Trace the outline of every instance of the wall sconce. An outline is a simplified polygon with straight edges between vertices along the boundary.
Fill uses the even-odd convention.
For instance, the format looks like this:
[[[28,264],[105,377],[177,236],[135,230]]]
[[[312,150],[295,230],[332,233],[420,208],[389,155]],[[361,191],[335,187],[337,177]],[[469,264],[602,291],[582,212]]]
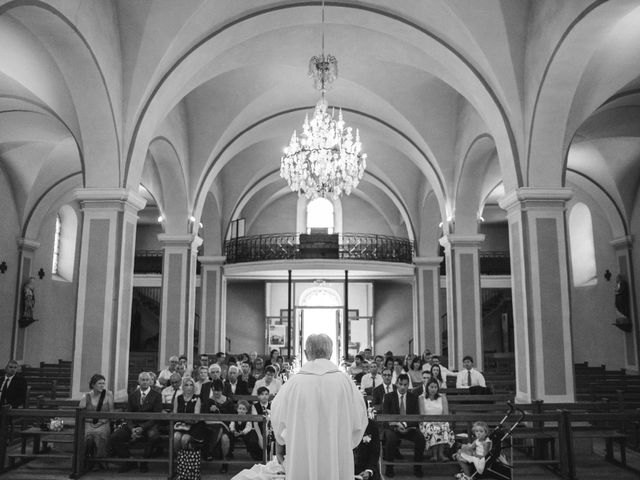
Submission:
[[[44,278],[45,274],[45,272],[43,268],[39,268],[41,269],[37,272],[37,274],[41,281]]]
[[[612,277],[612,273],[607,269],[604,274],[604,277],[606,281],[610,281],[611,277]]]
[[[8,269],[7,265],[5,261],[2,261],[0,264],[0,273],[4,274],[7,270]]]

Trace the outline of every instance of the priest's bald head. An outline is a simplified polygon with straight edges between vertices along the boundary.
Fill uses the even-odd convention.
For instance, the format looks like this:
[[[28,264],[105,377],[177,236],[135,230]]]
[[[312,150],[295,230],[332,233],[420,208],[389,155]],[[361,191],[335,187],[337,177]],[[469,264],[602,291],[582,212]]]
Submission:
[[[310,361],[323,358],[324,359],[330,359],[333,351],[333,343],[330,337],[325,334],[312,334],[307,337],[305,344],[305,352],[306,358]]]

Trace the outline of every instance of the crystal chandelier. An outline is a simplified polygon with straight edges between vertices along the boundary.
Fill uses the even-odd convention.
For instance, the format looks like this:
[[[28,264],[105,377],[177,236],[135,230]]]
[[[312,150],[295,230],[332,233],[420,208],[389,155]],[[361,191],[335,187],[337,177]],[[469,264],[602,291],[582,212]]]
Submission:
[[[322,38],[322,55],[311,57],[309,64],[309,76],[313,79],[315,88],[321,91],[321,97],[315,107],[311,120],[306,115],[301,134],[293,132],[289,145],[285,149],[281,161],[280,176],[286,180],[290,188],[309,199],[320,197],[338,199],[343,193],[349,195],[363,177],[367,155],[361,152],[361,145],[358,128],[354,134],[352,128],[346,126],[340,108],[336,121],[334,108],[329,112],[325,94],[332,86],[338,75],[337,60],[333,55],[324,54],[324,5],[323,3],[322,16],[323,31]]]

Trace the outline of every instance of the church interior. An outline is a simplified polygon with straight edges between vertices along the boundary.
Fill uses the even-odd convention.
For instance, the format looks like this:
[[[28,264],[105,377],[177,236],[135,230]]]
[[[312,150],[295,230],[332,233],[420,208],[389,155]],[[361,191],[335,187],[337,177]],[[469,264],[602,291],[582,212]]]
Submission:
[[[200,353],[278,352],[300,361],[305,335],[322,330],[334,338],[336,363],[368,347],[376,354],[438,353],[451,370],[461,368],[464,355],[473,356],[480,371],[504,360],[513,367],[515,401],[576,402],[576,365],[590,365],[637,375],[640,362],[638,308],[640,257],[635,246],[640,228],[640,6],[639,0],[510,1],[258,0],[147,1],[1,0],[0,9],[0,241],[1,353],[27,366],[62,361],[71,363],[70,397],[78,397],[93,373],[101,372],[118,398],[124,398],[140,368],[162,369],[171,355],[186,354],[192,362]],[[351,181],[343,191],[313,193],[306,177],[285,166],[288,146],[324,100],[327,113],[342,121],[367,158],[357,155],[361,171],[341,173]],[[327,60],[320,84],[314,55]]]
[[[71,366],[68,396],[76,399],[93,373],[102,373],[117,399],[125,398],[141,369],[161,370],[172,355],[186,354],[191,363],[202,353],[278,352],[292,361],[303,361],[304,338],[312,332],[328,333],[334,341],[336,364],[369,347],[374,354],[438,353],[451,370],[461,369],[464,355],[472,356],[479,371],[507,364],[516,403],[579,401],[578,367],[599,367],[638,376],[640,359],[638,309],[640,258],[635,247],[640,223],[640,0],[534,0],[468,2],[463,0],[251,0],[145,1],[113,0],[0,0],[0,299],[0,353],[22,365],[63,362]],[[314,191],[310,173],[292,166],[294,148],[320,107],[354,144],[338,177],[344,187]],[[315,156],[312,147],[295,155]]]

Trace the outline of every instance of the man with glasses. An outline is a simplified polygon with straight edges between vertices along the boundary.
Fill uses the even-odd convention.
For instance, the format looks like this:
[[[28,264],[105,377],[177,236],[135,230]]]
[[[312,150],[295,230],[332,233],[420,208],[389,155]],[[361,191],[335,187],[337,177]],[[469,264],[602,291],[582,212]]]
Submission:
[[[396,391],[396,386],[392,384],[392,378],[393,372],[389,369],[382,369],[382,384],[373,389],[372,393],[373,399],[372,403],[374,408],[379,411],[382,406],[384,396],[388,393]]]

